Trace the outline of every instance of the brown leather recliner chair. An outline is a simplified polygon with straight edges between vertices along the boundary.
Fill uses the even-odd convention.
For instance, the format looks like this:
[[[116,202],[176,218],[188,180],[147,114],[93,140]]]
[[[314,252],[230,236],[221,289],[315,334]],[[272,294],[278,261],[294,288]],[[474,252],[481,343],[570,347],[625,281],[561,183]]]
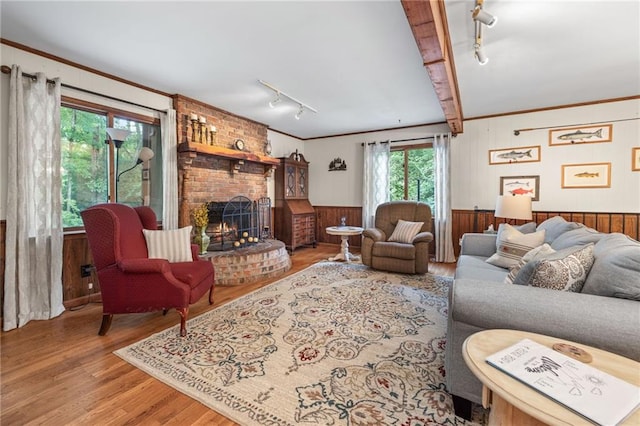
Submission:
[[[143,229],[157,230],[156,216],[152,209],[144,206],[133,208],[123,204],[110,203],[95,205],[81,212],[90,248],[98,276],[103,304],[103,317],[99,335],[105,335],[110,327],[113,315],[118,314],[157,311],[162,310],[165,314],[168,309],[175,308],[181,318],[180,336],[186,336],[186,324],[190,304],[197,302],[205,293],[209,291],[209,303],[213,304],[214,270],[212,263],[208,260],[199,260],[197,246],[191,245],[191,260],[172,263],[165,259],[149,257]]]
[[[431,211],[429,205],[420,202],[408,201],[395,201],[381,204],[377,207],[375,217],[375,228],[365,229],[362,235],[361,255],[363,264],[376,269],[402,273],[421,274],[428,272],[429,246],[433,239],[431,231]],[[410,243],[388,241],[400,219],[411,222],[423,222],[422,226]]]

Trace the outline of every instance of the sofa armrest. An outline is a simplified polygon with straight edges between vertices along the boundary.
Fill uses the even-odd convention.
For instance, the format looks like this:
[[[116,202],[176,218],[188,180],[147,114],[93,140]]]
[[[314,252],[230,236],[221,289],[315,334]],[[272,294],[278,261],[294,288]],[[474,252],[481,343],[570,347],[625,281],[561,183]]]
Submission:
[[[559,291],[528,286],[516,285],[467,279],[456,279],[452,288],[450,296],[450,319],[454,322],[460,322],[482,329],[515,329],[553,336],[600,348],[635,360],[640,362],[640,341],[637,337],[637,331],[640,324],[640,311],[638,302],[619,298],[597,296],[581,293]]]
[[[497,234],[466,233],[462,236],[461,243],[461,248],[460,255],[467,255],[489,257],[496,253],[496,246]]]

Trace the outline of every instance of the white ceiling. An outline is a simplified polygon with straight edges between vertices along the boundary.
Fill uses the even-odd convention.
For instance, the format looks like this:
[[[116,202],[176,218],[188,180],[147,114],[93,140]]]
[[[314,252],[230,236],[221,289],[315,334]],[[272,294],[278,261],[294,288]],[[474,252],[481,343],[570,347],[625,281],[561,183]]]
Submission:
[[[64,2],[58,1],[28,2],[0,1],[1,37],[170,94],[178,93],[268,125],[273,129],[304,139],[309,138],[446,121],[399,1],[223,1]],[[565,1],[485,0],[485,9],[500,18],[495,27],[484,30],[484,49],[491,62],[480,67],[473,57],[473,25],[470,15],[474,0],[446,0],[446,9],[464,117],[473,117],[637,95],[640,94],[640,2],[636,0],[618,1]],[[257,82],[260,78],[319,111],[315,114],[308,111],[298,121],[293,118],[298,105],[282,102],[274,110],[267,106],[274,93]]]

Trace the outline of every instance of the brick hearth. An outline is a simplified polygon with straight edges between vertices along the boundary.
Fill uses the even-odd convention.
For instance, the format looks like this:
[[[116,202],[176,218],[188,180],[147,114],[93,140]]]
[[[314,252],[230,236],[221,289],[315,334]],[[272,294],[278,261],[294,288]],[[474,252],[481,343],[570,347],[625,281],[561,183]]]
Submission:
[[[216,285],[228,286],[248,284],[267,278],[276,277],[291,269],[291,260],[283,242],[276,240],[264,240],[266,241],[243,248],[226,251],[212,252],[207,253],[206,257],[210,259],[215,269],[215,279]]]

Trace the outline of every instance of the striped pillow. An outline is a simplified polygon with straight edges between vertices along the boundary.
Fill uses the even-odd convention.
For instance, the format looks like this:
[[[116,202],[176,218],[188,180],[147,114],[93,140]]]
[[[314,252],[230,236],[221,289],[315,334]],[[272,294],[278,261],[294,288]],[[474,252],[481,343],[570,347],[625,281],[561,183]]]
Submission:
[[[400,219],[397,224],[392,234],[387,241],[392,242],[412,243],[413,239],[420,231],[424,223],[425,222],[413,222],[405,221]]]
[[[166,259],[172,263],[193,261],[190,238],[192,226],[188,226],[183,228],[172,230],[151,230],[143,229],[148,251],[148,258],[154,258]]]
[[[534,233],[524,234],[519,231],[512,226],[506,223],[500,225],[496,241],[497,252],[485,261],[498,267],[508,268],[517,266],[521,258],[528,252],[544,243],[545,230],[539,231]]]

